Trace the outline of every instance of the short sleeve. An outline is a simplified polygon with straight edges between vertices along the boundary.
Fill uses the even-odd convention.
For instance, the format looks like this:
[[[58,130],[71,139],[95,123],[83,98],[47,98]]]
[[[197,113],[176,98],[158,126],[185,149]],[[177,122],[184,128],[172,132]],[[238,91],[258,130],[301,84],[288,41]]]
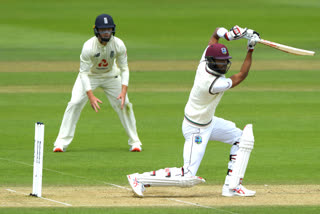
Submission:
[[[209,92],[212,94],[214,94],[225,91],[231,88],[232,86],[232,80],[229,78],[221,77],[217,77],[212,83],[209,89]]]

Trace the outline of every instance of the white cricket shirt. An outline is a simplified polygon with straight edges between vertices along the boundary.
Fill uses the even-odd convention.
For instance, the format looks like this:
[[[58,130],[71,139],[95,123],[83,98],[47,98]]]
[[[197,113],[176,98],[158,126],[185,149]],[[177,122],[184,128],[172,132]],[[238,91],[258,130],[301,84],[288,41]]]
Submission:
[[[205,49],[199,64],[196,74],[193,87],[190,94],[188,101],[185,107],[185,117],[190,124],[199,127],[204,127],[210,124],[215,113],[216,108],[219,103],[224,91],[232,87],[232,80],[229,78],[225,78],[225,75],[220,76],[216,76],[210,73],[206,69],[206,65],[205,54],[207,49]]]
[[[128,85],[129,79],[129,70],[127,60],[127,51],[125,46],[122,40],[112,35],[110,40],[106,46],[102,45],[99,41],[97,37],[93,37],[88,40],[84,43],[80,57],[80,77],[83,85],[86,91],[92,90],[91,89],[89,78],[92,77],[96,78],[111,77],[121,74],[122,85]]]

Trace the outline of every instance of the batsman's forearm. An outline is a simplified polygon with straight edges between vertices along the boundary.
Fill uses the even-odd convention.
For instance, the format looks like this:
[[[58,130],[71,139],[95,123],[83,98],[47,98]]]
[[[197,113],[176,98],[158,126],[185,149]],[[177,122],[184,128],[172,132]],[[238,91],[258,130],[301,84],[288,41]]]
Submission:
[[[240,72],[241,73],[246,74],[244,73],[248,74],[249,71],[252,63],[252,53],[253,53],[252,51],[248,51],[245,59],[242,65]]]
[[[236,86],[242,82],[248,75],[248,73],[250,69],[252,61],[252,52],[248,51],[247,55],[242,65],[241,69],[239,73],[235,74],[229,78],[232,80],[232,88]]]
[[[220,28],[219,27],[217,28],[216,29],[210,39],[208,45],[210,45],[218,43],[220,37],[219,37],[217,33]]]

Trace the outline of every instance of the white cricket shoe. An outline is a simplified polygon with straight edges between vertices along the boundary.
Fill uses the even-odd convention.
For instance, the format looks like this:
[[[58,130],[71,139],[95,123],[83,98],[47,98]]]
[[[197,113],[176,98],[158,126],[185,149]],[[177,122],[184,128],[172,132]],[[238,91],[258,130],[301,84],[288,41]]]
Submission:
[[[137,143],[132,145],[131,146],[129,150],[131,152],[141,152],[142,150],[141,145]]]
[[[240,184],[234,189],[229,189],[229,186],[225,184],[224,185],[222,189],[222,196],[231,197],[235,196],[239,196],[246,197],[255,196],[256,192],[256,191],[249,190],[244,187],[244,186]]]
[[[143,197],[143,193],[145,190],[145,188],[143,184],[137,180],[136,176],[134,175],[136,174],[130,174],[132,175],[127,175],[127,178],[132,189],[135,195],[137,195],[139,197]]]

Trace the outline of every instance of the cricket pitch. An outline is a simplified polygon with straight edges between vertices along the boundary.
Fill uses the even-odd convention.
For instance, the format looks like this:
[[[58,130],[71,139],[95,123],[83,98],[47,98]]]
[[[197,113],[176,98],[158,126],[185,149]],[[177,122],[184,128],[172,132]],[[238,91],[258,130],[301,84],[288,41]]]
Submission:
[[[79,207],[159,207],[163,206],[168,207],[193,206],[214,207],[220,207],[232,205],[241,206],[291,206],[320,205],[320,185],[248,185],[247,188],[258,191],[255,197],[234,197],[230,198],[221,196],[221,186],[200,185],[189,189],[183,188],[178,188],[155,187],[147,188],[144,198],[139,198],[134,196],[129,186],[120,188],[108,186],[73,186],[43,187],[43,197],[50,200],[28,196],[32,189],[29,187],[2,187],[0,193],[0,207],[64,207],[66,206]]]

